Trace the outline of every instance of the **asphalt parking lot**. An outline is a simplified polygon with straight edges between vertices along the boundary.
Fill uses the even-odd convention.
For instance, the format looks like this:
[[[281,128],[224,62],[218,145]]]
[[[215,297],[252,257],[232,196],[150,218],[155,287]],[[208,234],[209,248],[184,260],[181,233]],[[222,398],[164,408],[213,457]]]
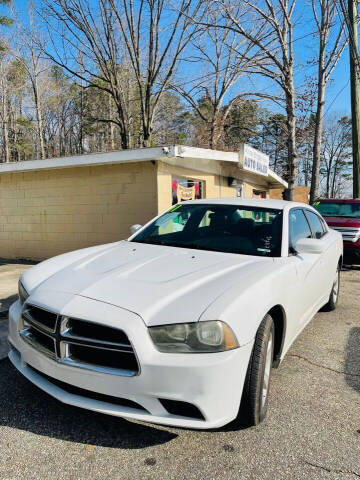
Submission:
[[[360,269],[342,272],[342,289],[337,311],[330,313],[319,313],[296,341],[281,366],[273,374],[269,412],[266,421],[257,428],[234,431],[231,426],[212,432],[194,431],[156,426],[129,421],[85,411],[59,403],[31,384],[14,369],[7,359],[0,362],[0,479],[7,479],[223,479],[354,479],[360,477]]]

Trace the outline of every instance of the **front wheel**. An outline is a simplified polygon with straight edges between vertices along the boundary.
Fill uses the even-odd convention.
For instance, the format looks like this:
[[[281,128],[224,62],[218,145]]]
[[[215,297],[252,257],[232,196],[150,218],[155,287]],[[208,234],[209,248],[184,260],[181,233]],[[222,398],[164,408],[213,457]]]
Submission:
[[[340,264],[338,264],[332,288],[330,295],[329,300],[324,306],[322,309],[324,311],[331,311],[335,310],[336,307],[338,302],[340,287]]]
[[[271,316],[267,314],[264,318],[257,332],[245,380],[242,398],[238,416],[235,422],[242,426],[254,426],[259,424],[265,418],[268,406],[269,391],[273,359],[275,332],[273,320]]]

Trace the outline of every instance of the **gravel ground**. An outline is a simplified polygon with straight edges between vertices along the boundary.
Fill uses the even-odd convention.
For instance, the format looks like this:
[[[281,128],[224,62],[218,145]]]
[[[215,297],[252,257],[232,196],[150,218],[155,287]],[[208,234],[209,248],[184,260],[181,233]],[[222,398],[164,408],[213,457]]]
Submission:
[[[159,427],[97,414],[61,404],[38,389],[17,373],[7,360],[0,362],[0,479],[88,479],[270,479],[354,479],[360,477],[360,270],[343,271],[341,297],[337,310],[331,313],[319,313],[296,341],[279,369],[274,371],[269,412],[266,420],[260,427],[235,431],[230,426],[219,431],[205,432]]]
[[[4,264],[0,258],[0,317],[7,311],[11,303],[16,299],[18,280],[20,275],[25,271],[32,265],[28,264],[9,264],[7,260]]]
[[[31,265],[25,264],[9,264],[8,261],[4,262],[0,259],[0,361],[6,357],[8,351],[7,338],[7,322],[1,321],[5,318],[6,319],[9,306],[17,299],[18,282],[19,276]]]

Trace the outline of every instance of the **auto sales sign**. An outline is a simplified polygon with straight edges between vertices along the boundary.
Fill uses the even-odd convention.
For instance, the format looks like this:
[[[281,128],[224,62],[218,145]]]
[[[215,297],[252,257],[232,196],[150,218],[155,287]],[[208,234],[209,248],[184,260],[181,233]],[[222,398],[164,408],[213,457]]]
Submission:
[[[243,169],[251,172],[266,176],[268,176],[269,166],[269,156],[265,154],[246,144],[243,145],[239,152],[240,156],[240,164]]]

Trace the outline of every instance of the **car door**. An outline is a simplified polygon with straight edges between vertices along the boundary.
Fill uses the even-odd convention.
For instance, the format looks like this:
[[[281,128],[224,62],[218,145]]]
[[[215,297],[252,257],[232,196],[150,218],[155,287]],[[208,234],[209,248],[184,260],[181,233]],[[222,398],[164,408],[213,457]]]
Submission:
[[[319,300],[323,295],[323,276],[324,274],[321,262],[323,261],[322,255],[309,253],[299,254],[296,251],[296,243],[299,239],[306,238],[313,238],[313,233],[303,208],[295,208],[290,210],[289,215],[289,254],[296,270],[297,285],[295,289],[294,308],[294,312],[298,326],[302,328],[316,311],[321,301]]]
[[[333,241],[328,233],[328,230],[325,223],[319,215],[308,209],[304,209],[308,221],[312,232],[313,238],[321,239],[325,246],[324,252],[318,257],[319,279],[321,290],[319,301],[322,296],[327,301],[334,278],[335,273],[338,260],[336,257],[333,246]]]

